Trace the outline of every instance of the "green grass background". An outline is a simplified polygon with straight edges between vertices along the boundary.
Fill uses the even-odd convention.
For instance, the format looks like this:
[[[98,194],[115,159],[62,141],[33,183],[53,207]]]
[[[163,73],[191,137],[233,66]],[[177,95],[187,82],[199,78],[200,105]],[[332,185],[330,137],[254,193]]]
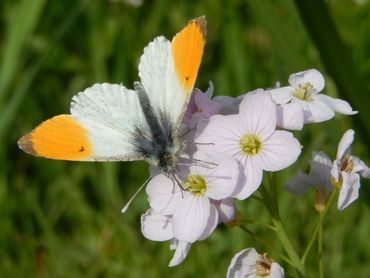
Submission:
[[[303,131],[295,133],[305,148],[296,164],[278,174],[281,215],[296,249],[302,253],[318,219],[313,206],[313,192],[297,199],[283,192],[282,185],[298,168],[306,169],[312,150],[323,150],[334,158],[338,141],[345,130],[355,125],[356,139],[353,152],[369,163],[370,113],[370,6],[368,1],[272,0],[191,1],[143,0],[137,8],[127,1],[90,1],[2,0],[0,7],[0,277],[224,277],[232,255],[244,248],[253,246],[259,251],[275,255],[240,229],[221,226],[207,240],[194,244],[185,262],[174,268],[166,267],[172,256],[168,243],[151,242],[142,236],[140,230],[140,216],[148,207],[145,193],[139,196],[125,215],[120,213],[123,204],[148,177],[146,162],[86,163],[55,161],[31,157],[19,150],[16,143],[19,137],[47,118],[68,112],[70,100],[73,95],[96,82],[122,83],[130,87],[138,79],[137,64],[143,49],[157,34],[170,38],[185,25],[188,20],[199,15],[206,15],[208,23],[208,34],[204,57],[196,86],[205,90],[210,79],[214,82],[216,95],[238,95],[259,87],[272,87],[277,80],[286,86],[288,74],[310,68],[318,68],[325,74],[327,82],[325,93],[348,100],[361,113],[352,117],[337,116],[329,122],[306,126]],[[369,182],[362,180],[361,198],[341,213],[333,206],[325,220],[324,233],[324,264],[327,277],[370,277],[370,243]],[[269,223],[268,214],[256,200],[249,199],[238,203],[239,210],[247,218]],[[280,251],[281,247],[274,234],[258,226],[248,225],[258,236],[266,238]],[[307,260],[307,270],[310,277],[317,277],[317,254],[315,246]],[[296,273],[282,263],[288,276]]]

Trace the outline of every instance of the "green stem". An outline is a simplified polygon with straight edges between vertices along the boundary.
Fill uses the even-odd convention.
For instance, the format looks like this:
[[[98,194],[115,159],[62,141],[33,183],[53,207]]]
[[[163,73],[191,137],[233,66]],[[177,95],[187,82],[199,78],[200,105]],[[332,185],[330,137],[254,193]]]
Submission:
[[[239,225],[239,226],[242,230],[248,234],[255,240],[259,242],[265,246],[268,250],[272,250],[275,254],[290,265],[294,266],[293,265],[290,259],[286,256],[280,253],[277,249],[272,246],[262,238],[256,235],[251,231],[243,225]]]
[[[306,248],[301,259],[302,264],[305,264],[308,254],[316,238],[320,228],[329,208],[330,207],[337,192],[337,190],[338,189],[334,188],[329,197],[329,199],[324,211],[321,213],[320,214],[320,218],[318,222]]]
[[[292,267],[298,270],[300,275],[305,276],[305,268],[293,246],[286,232],[280,216],[279,211],[277,196],[276,183],[274,177],[271,177],[270,181],[271,195],[266,187],[262,184],[260,188],[260,191],[264,201],[263,203],[270,214],[271,215],[273,224],[275,228],[275,231],[279,239],[291,262]]]
[[[323,222],[322,220],[323,216],[321,212],[320,215],[320,224],[318,234],[318,257],[319,273],[319,277],[322,278],[324,277],[324,273],[323,256],[323,247],[322,243],[323,231]]]
[[[305,276],[305,270],[304,266],[301,261],[290,240],[286,232],[282,222],[280,218],[273,218],[272,220],[274,225],[276,229],[276,233],[283,247],[292,263],[291,265],[298,270],[299,273],[303,276]]]
[[[247,219],[243,218],[243,222],[245,223],[257,225],[262,227],[267,228],[274,231],[276,230],[274,226],[270,225],[257,221],[251,219]]]

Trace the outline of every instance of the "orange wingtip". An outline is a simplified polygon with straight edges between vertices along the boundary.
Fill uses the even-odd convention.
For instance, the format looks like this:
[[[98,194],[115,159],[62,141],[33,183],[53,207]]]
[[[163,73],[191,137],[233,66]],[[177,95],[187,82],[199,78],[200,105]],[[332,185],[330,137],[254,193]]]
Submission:
[[[31,132],[20,138],[18,142],[18,146],[27,153],[35,156],[39,156],[52,159],[67,160],[88,160],[88,158],[91,154],[91,145],[88,139],[86,130],[70,115],[60,115],[43,122]]]
[[[172,41],[172,52],[175,65],[176,72],[180,81],[180,82],[186,93],[191,93],[194,86],[200,64],[202,58],[206,35],[206,20],[204,16],[190,20],[187,26],[178,33],[175,36]]]

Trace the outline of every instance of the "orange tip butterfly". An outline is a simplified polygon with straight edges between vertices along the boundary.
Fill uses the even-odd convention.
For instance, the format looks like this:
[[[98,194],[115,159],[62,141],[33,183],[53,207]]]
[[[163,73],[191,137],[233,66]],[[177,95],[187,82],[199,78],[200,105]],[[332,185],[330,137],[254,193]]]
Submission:
[[[178,132],[192,92],[202,58],[206,34],[206,21],[204,16],[192,20],[178,33],[174,37],[171,42],[162,36],[157,37],[145,47],[139,63],[139,75],[142,82],[134,82],[134,91],[118,84],[95,84],[74,96],[71,103],[70,114],[59,115],[43,122],[30,132],[19,139],[18,144],[21,149],[32,155],[53,159],[77,161],[119,161],[146,160],[157,167],[164,174],[173,178],[177,154],[181,148],[178,137]]]

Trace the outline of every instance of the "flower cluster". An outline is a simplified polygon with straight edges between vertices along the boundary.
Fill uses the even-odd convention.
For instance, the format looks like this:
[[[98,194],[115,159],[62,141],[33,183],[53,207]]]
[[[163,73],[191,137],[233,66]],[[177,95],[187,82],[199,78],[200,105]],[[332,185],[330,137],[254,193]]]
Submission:
[[[158,173],[149,181],[146,190],[151,208],[141,217],[142,233],[147,239],[158,241],[171,241],[171,248],[176,250],[169,266],[179,265],[186,257],[193,243],[207,238],[215,229],[219,223],[237,223],[237,215],[234,205],[235,199],[244,200],[258,190],[261,184],[264,171],[274,172],[288,167],[296,161],[301,152],[301,144],[289,130],[301,130],[305,124],[326,121],[333,117],[335,112],[347,115],[356,114],[347,102],[321,94],[325,84],[324,79],[319,71],[313,69],[290,75],[289,86],[270,89],[258,89],[236,98],[222,96],[212,98],[213,90],[212,82],[205,93],[197,89],[194,90],[183,123],[183,152],[176,160],[176,170],[173,177]],[[307,175],[300,171],[294,179],[287,183],[286,189],[295,194],[303,194],[311,186],[316,187],[318,201],[317,206],[325,206],[325,201],[332,188],[332,180],[341,190],[337,208],[342,209],[349,205],[358,196],[359,176],[370,177],[370,170],[361,160],[351,155],[349,149],[353,139],[353,131],[348,131],[341,140],[336,160],[332,163],[323,152],[314,153],[311,163],[311,172]],[[285,271],[265,255],[258,255],[253,248],[248,248],[237,254],[233,260],[228,272],[228,277],[240,277],[250,270],[235,270],[235,264],[242,265],[246,263],[252,269],[250,273],[266,277],[283,277]]]

